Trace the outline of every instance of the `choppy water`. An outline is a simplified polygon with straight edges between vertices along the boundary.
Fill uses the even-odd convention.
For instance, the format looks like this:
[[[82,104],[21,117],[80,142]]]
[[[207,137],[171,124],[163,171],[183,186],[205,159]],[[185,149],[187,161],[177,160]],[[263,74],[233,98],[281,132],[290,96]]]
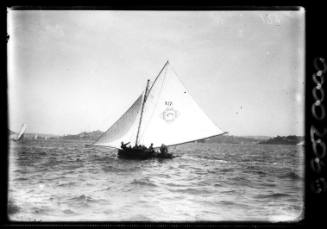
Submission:
[[[11,143],[9,159],[9,216],[11,220],[22,221],[155,221],[248,221],[289,221],[298,220],[302,218],[304,184],[303,177],[304,163],[302,146],[209,144],[203,143],[192,143],[179,146],[169,150],[180,156],[171,160],[162,160],[131,161],[116,158],[116,151],[97,147],[86,148],[83,142],[35,141],[27,141],[21,144]]]

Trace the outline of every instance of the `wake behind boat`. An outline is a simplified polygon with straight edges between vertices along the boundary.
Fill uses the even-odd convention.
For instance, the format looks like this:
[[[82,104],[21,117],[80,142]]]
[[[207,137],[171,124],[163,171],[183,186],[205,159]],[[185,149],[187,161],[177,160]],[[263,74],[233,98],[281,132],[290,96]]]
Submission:
[[[119,158],[134,159],[163,158],[173,158],[173,155],[168,152],[167,146],[177,145],[224,134],[206,115],[195,102],[177,77],[176,73],[172,69],[167,61],[153,82],[147,81],[145,90],[125,113],[93,144],[96,145],[117,148]]]

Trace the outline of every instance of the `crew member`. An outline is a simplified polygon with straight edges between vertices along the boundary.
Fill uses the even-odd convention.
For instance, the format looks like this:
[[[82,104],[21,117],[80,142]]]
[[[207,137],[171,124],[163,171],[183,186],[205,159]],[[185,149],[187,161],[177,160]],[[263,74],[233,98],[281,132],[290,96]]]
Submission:
[[[168,151],[167,149],[167,145],[166,147],[163,143],[160,148],[160,151],[162,155],[166,155]]]
[[[124,151],[125,150],[128,148],[126,147],[129,143],[131,142],[129,142],[125,144],[124,144],[123,140],[121,143],[121,147]]]

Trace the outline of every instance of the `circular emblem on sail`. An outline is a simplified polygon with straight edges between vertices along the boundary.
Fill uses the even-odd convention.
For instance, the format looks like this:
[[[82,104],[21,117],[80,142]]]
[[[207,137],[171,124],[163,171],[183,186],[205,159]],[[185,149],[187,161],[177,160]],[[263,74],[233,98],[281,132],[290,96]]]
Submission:
[[[165,121],[170,122],[174,121],[177,117],[178,116],[178,112],[174,109],[172,108],[166,108],[162,113],[162,117]]]

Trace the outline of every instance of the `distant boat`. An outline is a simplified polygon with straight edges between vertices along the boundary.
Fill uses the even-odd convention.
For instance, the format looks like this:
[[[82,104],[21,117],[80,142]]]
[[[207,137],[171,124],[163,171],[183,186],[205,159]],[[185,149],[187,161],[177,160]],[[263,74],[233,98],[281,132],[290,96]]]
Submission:
[[[221,130],[212,122],[195,102],[189,93],[178,79],[176,74],[171,67],[168,60],[152,83],[148,80],[144,91],[136,100],[128,110],[105,132],[101,135],[94,145],[106,146],[118,149],[118,156],[124,158],[145,159],[155,157],[164,157],[171,158],[172,154],[168,154],[166,146],[170,146],[182,144],[220,135],[227,133]],[[161,153],[154,151],[160,147]],[[129,143],[130,147],[121,143]]]
[[[38,135],[37,134],[34,136],[34,140],[37,140],[38,139]]]
[[[22,126],[18,134],[14,132],[11,132],[9,137],[11,141],[12,140],[18,142],[18,141],[22,141],[24,137],[24,135],[26,128],[26,124],[22,124]]]

